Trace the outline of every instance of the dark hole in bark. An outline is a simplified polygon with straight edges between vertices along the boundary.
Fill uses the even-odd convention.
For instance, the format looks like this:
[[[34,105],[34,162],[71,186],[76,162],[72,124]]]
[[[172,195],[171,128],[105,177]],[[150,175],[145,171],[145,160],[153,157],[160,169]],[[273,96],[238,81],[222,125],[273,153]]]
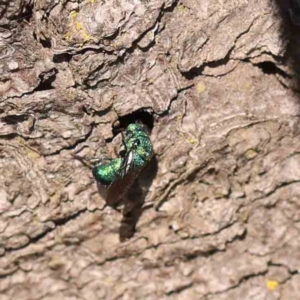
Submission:
[[[278,74],[282,76],[283,77],[288,77],[288,75],[282,70],[276,66],[273,62],[267,61],[266,62],[258,63],[257,66],[266,74]]]
[[[72,59],[72,55],[68,53],[62,53],[60,54],[55,54],[53,57],[53,62],[58,63],[68,62]]]
[[[54,82],[56,78],[57,70],[56,71],[55,69],[51,71],[51,73],[40,74],[39,77],[41,80],[40,84],[39,85],[35,90],[36,91],[40,91],[49,90],[53,89],[52,83]]]
[[[41,39],[40,41],[41,45],[45,48],[51,48],[52,44],[50,39],[43,39],[45,40]]]
[[[33,36],[35,40],[39,42],[44,48],[51,48],[52,44],[50,39],[38,39],[37,34],[36,36],[36,32],[33,32]]]
[[[6,116],[2,118],[1,117],[1,121],[2,121],[8,124],[13,125],[19,123],[21,123],[27,120],[28,118],[28,116],[26,115],[10,115]]]
[[[114,135],[116,135],[121,131],[125,130],[129,124],[137,122],[140,123],[144,124],[150,132],[153,128],[154,120],[153,114],[151,112],[144,110],[139,110],[121,117],[119,117],[118,122],[116,126],[114,125],[113,131]]]

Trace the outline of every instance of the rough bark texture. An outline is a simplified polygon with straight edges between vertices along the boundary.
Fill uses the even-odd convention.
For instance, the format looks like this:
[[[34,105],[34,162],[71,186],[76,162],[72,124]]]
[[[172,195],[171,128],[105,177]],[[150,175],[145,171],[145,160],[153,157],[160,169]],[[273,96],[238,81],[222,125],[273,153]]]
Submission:
[[[298,92],[299,22],[297,1],[239,0],[3,0],[0,4],[0,231],[0,300],[67,299],[203,299],[207,300],[300,299],[300,183],[299,96]],[[117,210],[106,205],[98,190],[89,168],[74,158],[74,153],[86,160],[113,155],[120,145],[120,136],[112,128],[121,127],[139,118],[153,126],[151,134],[156,156],[129,192],[124,209]]]

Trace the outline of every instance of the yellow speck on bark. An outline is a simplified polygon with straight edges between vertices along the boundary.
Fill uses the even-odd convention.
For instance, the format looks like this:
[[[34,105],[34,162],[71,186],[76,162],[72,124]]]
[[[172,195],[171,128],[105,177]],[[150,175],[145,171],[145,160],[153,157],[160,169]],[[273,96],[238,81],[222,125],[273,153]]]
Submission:
[[[70,20],[73,21],[75,21],[73,20],[77,17],[78,13],[77,11],[72,11],[69,16]]]
[[[77,28],[78,32],[79,30],[85,42],[86,41],[91,40],[92,38],[88,33],[81,22],[77,21],[75,23],[76,30]]]
[[[243,213],[245,214],[241,214],[240,217],[240,221],[244,223],[248,223],[247,222],[249,218],[249,217],[248,213]]]
[[[180,126],[180,122],[182,121],[182,115],[178,115],[177,118],[177,123],[178,121]]]
[[[278,281],[274,280],[267,280],[266,283],[267,288],[272,291],[276,289],[277,289],[277,288],[279,285]]]
[[[196,89],[198,93],[199,94],[203,93],[205,90],[205,84],[202,82],[198,82],[196,85]]]
[[[72,33],[79,32],[84,42],[88,41],[92,39],[92,37],[87,31],[84,25],[79,21],[77,19],[79,13],[76,11],[72,11],[69,16],[70,22],[70,26],[69,24],[70,31],[67,32],[64,36],[65,40],[70,41],[72,37]],[[75,31],[74,29],[75,26]]]
[[[249,160],[250,160],[256,157],[258,153],[253,149],[248,149],[245,154],[245,158]]]
[[[70,32],[67,32],[64,36],[64,38],[66,41],[70,41],[71,40],[71,36]]]
[[[181,4],[179,4],[176,9],[176,12],[181,13],[183,15],[188,15],[190,11],[188,8]]]
[[[197,142],[197,140],[192,137],[189,137],[186,139],[188,143],[192,144],[196,144]]]

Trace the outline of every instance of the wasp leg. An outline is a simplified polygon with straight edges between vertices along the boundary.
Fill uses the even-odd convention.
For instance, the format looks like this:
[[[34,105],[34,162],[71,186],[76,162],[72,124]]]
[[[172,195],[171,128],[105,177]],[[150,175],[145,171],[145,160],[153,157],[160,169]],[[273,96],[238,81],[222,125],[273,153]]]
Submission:
[[[95,166],[93,165],[92,165],[88,162],[95,160],[99,162],[99,161],[108,162],[109,162],[113,159],[109,158],[102,158],[98,159],[94,158],[90,159],[85,159],[82,157],[78,155],[72,154],[72,157],[75,159],[79,160],[82,164],[91,169]]]
[[[121,132],[122,138],[122,144],[124,148],[125,152],[126,153],[127,153],[127,149],[128,150],[126,145],[125,142],[125,137],[123,132]]]

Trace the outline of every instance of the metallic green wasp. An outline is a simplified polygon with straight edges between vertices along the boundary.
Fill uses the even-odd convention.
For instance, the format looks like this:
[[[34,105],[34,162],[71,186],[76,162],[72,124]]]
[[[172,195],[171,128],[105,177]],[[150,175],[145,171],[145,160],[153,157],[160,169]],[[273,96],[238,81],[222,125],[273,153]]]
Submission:
[[[107,188],[106,202],[111,203],[115,203],[123,197],[141,171],[151,159],[153,155],[153,147],[146,129],[144,126],[138,123],[135,123],[128,126],[123,135],[123,144],[124,148],[120,153],[118,158],[112,159],[108,159],[108,163],[103,163],[94,167],[92,171],[94,176],[98,183]]]

